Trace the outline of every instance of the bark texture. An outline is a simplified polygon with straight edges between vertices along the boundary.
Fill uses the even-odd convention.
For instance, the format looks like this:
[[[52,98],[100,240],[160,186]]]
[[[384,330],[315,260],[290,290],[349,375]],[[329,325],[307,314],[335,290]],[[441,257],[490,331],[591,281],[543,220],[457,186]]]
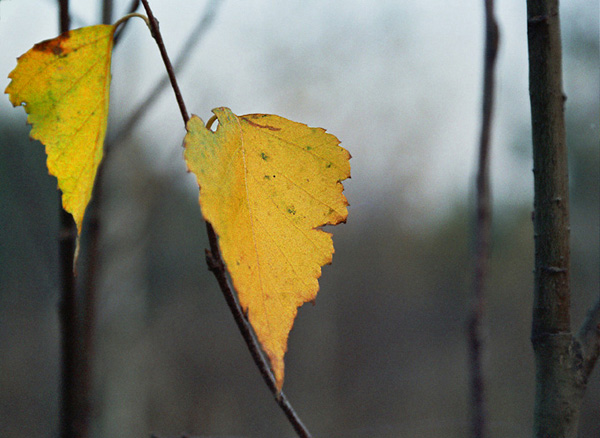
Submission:
[[[585,324],[577,337],[572,335],[570,317],[570,271],[568,173],[564,110],[565,97],[562,86],[562,62],[558,0],[527,0],[528,21],[529,79],[531,108],[535,193],[534,208],[535,264],[535,278],[532,329],[532,338],[536,367],[536,393],[534,425],[534,437],[539,438],[576,438],[580,410],[588,378],[598,355],[582,341],[593,337],[592,345],[598,346],[598,327],[591,324]],[[597,306],[590,311],[598,318]]]

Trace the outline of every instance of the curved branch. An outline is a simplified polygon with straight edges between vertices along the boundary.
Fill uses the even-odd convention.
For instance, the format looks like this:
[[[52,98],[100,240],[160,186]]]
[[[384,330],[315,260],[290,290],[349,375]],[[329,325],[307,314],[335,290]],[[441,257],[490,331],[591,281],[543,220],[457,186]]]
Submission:
[[[217,237],[211,224],[206,221],[206,227],[211,251],[207,251],[207,262],[209,269],[215,276],[234,318],[247,346],[267,385],[275,397],[278,404],[284,412],[287,418],[300,438],[310,438],[311,434],[304,425],[283,393],[277,391],[274,378],[266,361],[260,352],[258,344],[252,334],[252,330],[241,309],[227,281],[224,264],[221,258],[218,246]],[[158,23],[149,5],[147,0],[141,0],[150,21],[152,34],[158,45],[173,89],[175,94],[185,126],[190,119],[186,108],[176,79],[175,72],[167,53],[159,28]]]

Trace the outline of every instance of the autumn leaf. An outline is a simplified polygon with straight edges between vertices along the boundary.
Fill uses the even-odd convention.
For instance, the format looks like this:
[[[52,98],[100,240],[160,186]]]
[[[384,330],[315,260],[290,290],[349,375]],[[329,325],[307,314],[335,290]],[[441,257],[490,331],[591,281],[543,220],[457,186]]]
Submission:
[[[236,117],[227,107],[213,110],[220,124],[215,132],[208,129],[200,118],[193,116],[188,123],[185,141],[185,157],[189,170],[195,174],[200,188],[200,202],[204,218],[210,222],[218,235],[220,248],[241,304],[269,360],[275,376],[278,389],[282,387],[284,375],[284,355],[287,349],[287,340],[299,306],[315,299],[322,266],[331,262],[334,250],[331,235],[319,229],[323,224],[335,225],[346,220],[348,203],[343,194],[342,180],[350,177],[349,153],[339,145],[337,138],[320,128],[313,128],[273,115],[256,114]]]
[[[97,170],[103,155],[103,144],[107,127],[111,56],[115,25],[97,25],[74,30],[64,33],[56,38],[39,43],[19,58],[17,66],[9,75],[12,80],[5,90],[13,106],[23,105],[28,115],[27,122],[32,125],[30,136],[46,146],[48,173],[57,177],[59,187],[62,192],[62,201],[64,209],[72,214],[80,235],[85,209],[89,202]]]

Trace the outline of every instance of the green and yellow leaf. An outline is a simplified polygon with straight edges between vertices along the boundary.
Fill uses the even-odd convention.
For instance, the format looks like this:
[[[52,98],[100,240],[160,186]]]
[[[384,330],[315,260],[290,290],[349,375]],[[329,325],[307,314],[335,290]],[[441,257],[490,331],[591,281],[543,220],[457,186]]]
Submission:
[[[62,193],[63,208],[72,214],[80,234],[85,210],[90,200],[96,174],[103,155],[103,144],[107,127],[109,102],[110,68],[115,25],[97,25],[74,30],[64,33],[56,38],[39,43],[19,58],[17,66],[9,75],[12,80],[5,91],[14,106],[23,105],[28,115],[28,123],[32,125],[30,136],[46,146],[48,173],[57,177],[58,186]]]

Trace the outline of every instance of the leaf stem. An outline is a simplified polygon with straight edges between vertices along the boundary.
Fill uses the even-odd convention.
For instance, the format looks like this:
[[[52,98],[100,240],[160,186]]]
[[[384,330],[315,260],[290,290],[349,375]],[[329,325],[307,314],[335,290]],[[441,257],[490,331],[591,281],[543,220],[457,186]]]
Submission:
[[[215,115],[213,115],[207,122],[205,126],[206,128],[206,129],[210,130],[213,123],[217,120],[217,116]]]
[[[224,263],[220,255],[217,236],[211,224],[206,221],[206,227],[210,247],[206,258],[209,269],[215,277],[219,285],[236,323],[251,354],[265,382],[297,434],[301,438],[311,438],[311,434],[302,422],[285,396],[282,392],[278,392],[274,378],[266,361],[260,352],[258,344],[254,338],[251,328],[243,313],[227,280]],[[148,15],[152,35],[156,41],[162,57],[185,124],[189,121],[189,116],[180,91],[175,75],[174,70],[167,53],[159,28],[158,22],[154,16],[147,0],[141,0]]]
[[[138,17],[144,20],[149,29],[151,30],[150,22],[147,16],[144,15],[139,13],[134,12],[128,14],[124,16],[114,23],[114,27],[116,28],[120,25],[128,20],[133,17]]]

